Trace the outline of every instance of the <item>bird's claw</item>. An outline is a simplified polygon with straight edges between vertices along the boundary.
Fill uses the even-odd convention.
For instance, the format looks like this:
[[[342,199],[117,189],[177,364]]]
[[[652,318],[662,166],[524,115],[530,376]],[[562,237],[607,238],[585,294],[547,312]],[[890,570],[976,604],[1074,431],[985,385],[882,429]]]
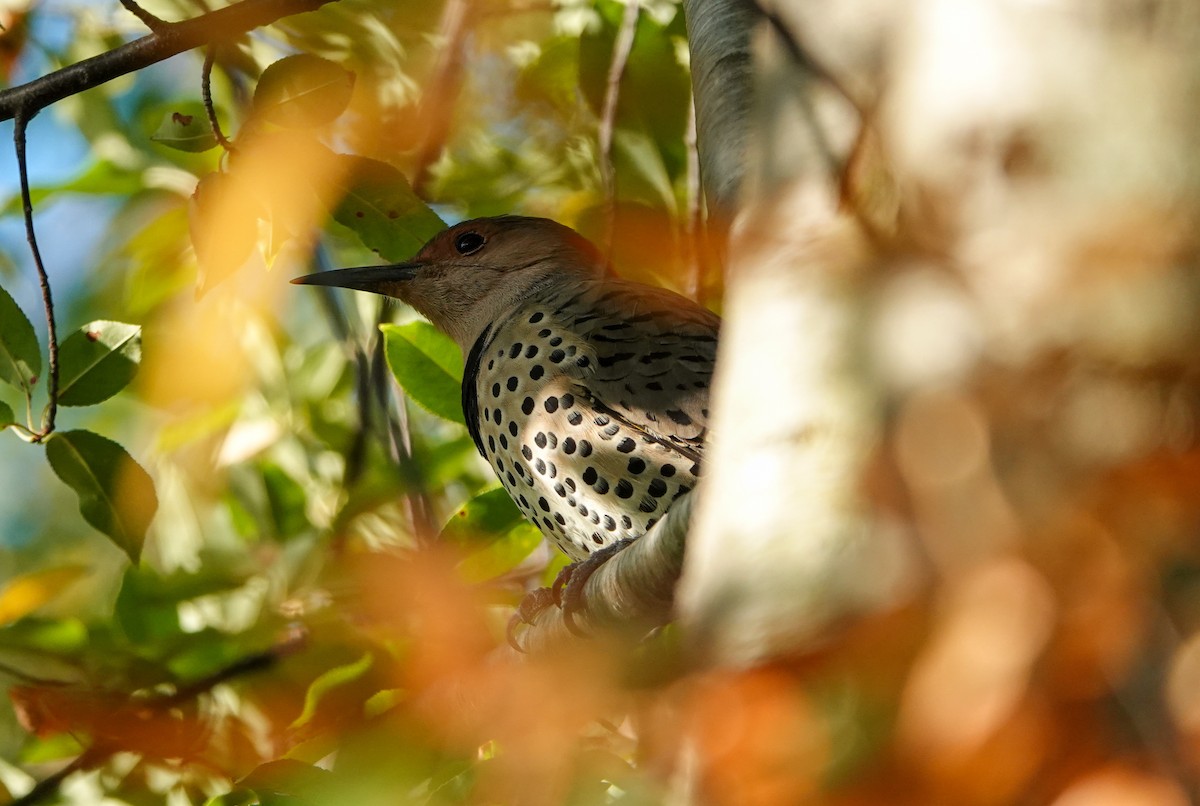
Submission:
[[[575,621],[575,614],[583,609],[583,591],[587,581],[597,569],[627,546],[635,538],[625,538],[601,548],[583,561],[572,563],[561,570],[550,587],[535,589],[524,598],[509,621],[507,629],[507,640],[512,647],[522,653],[526,651],[517,640],[516,631],[520,624],[532,625],[537,615],[546,608],[556,604],[562,611],[564,624],[571,633],[579,637],[588,637]]]
[[[506,633],[508,643],[516,650],[524,654],[526,651],[517,640],[516,631],[520,624],[532,625],[538,614],[552,605],[557,604],[558,598],[551,588],[542,587],[536,589],[525,596],[508,622]]]
[[[583,609],[583,591],[587,581],[601,566],[631,543],[636,538],[624,538],[608,545],[590,555],[585,560],[566,566],[556,579],[553,588],[556,601],[562,611],[564,624],[571,633],[579,637],[587,637],[586,633],[579,627],[575,620],[575,614]]]

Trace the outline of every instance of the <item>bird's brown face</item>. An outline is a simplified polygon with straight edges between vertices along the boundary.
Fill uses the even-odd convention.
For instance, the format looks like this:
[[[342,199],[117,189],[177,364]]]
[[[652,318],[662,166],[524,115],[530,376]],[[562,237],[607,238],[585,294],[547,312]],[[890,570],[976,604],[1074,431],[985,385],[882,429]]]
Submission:
[[[392,265],[335,270],[296,278],[294,283],[342,287],[382,294],[407,302],[466,349],[487,324],[496,320],[506,309],[523,299],[550,275],[568,273],[584,278],[601,276],[605,270],[598,252],[590,243],[569,228],[546,219],[506,216],[471,220],[452,226],[429,241],[411,261]]]

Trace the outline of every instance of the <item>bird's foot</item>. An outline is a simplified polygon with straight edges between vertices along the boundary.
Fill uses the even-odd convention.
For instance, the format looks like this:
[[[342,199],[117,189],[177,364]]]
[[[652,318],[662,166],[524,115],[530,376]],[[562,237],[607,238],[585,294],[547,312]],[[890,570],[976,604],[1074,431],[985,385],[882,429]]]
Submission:
[[[625,538],[608,545],[589,555],[587,559],[567,566],[560,572],[551,589],[555,601],[562,610],[565,627],[578,637],[587,637],[576,623],[574,616],[583,608],[583,590],[587,581],[595,572],[602,565],[634,541],[635,538]]]
[[[525,649],[520,644],[517,639],[516,630],[520,624],[532,625],[537,617],[542,611],[558,602],[558,595],[550,588],[543,587],[536,589],[525,596],[508,622],[506,633],[508,642],[518,652],[525,653]]]

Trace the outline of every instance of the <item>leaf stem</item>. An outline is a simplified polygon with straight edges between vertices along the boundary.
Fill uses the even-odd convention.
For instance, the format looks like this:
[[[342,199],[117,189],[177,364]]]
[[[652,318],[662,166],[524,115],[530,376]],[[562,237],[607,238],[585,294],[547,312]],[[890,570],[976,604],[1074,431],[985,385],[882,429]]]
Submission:
[[[37,241],[33,221],[33,212],[27,168],[26,141],[27,124],[36,112],[31,113],[25,109],[19,109],[14,118],[14,138],[27,240],[38,276],[47,325],[49,376],[47,388],[48,402],[41,426],[34,441],[41,442],[54,431],[56,418],[59,371],[59,355],[56,322],[51,287]]]
[[[212,99],[211,90],[211,74],[215,59],[216,45],[211,43],[206,49],[202,71],[201,84],[203,103],[213,135],[218,143],[226,151],[231,153],[234,149],[232,143],[224,134],[221,128]]]

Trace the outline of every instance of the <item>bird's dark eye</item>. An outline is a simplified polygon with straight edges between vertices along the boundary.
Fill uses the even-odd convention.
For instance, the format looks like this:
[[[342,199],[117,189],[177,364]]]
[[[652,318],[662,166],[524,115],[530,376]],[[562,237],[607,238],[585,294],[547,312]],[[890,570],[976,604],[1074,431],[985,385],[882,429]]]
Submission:
[[[470,255],[480,250],[486,242],[485,237],[475,231],[470,231],[461,234],[456,238],[454,244],[457,251],[463,255]]]

